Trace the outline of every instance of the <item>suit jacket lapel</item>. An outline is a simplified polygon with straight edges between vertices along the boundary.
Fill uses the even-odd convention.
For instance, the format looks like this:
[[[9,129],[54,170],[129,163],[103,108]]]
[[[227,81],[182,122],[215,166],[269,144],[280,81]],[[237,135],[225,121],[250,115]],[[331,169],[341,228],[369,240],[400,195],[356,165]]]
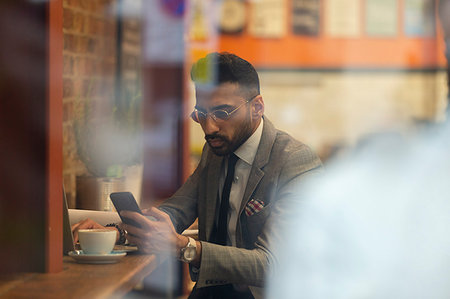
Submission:
[[[269,162],[270,155],[276,136],[276,130],[272,123],[264,116],[264,123],[263,130],[260,142],[250,174],[247,185],[242,202],[241,203],[239,214],[240,215],[245,207],[254,191],[264,175],[264,171],[261,169]]]
[[[206,204],[205,202],[206,207],[205,223],[205,228],[207,241],[209,241],[214,224],[215,218],[218,202],[218,195],[220,172],[223,158],[210,153],[211,161],[208,168],[207,175],[207,180]]]

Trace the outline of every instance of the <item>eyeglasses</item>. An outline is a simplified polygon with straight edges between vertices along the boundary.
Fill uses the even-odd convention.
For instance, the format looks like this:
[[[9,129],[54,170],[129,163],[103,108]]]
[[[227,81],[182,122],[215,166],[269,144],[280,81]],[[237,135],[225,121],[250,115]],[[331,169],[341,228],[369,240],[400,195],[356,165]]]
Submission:
[[[222,122],[228,120],[231,116],[234,113],[239,109],[246,104],[250,102],[255,98],[258,96],[256,95],[250,99],[246,101],[240,105],[236,108],[229,112],[226,111],[221,109],[215,110],[211,112],[207,113],[200,111],[196,109],[191,113],[191,117],[195,122],[200,123],[206,121],[206,120],[209,114],[215,122]]]

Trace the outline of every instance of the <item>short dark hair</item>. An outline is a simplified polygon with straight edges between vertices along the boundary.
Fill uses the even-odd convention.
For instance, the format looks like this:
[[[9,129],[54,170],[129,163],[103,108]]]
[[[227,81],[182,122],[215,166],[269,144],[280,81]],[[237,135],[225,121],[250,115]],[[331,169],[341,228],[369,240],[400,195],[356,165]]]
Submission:
[[[213,85],[218,85],[224,83],[237,83],[244,93],[248,93],[248,97],[260,94],[260,86],[258,74],[253,66],[247,61],[234,54],[226,52],[214,52],[198,60],[191,68],[191,78],[197,86],[202,84]]]

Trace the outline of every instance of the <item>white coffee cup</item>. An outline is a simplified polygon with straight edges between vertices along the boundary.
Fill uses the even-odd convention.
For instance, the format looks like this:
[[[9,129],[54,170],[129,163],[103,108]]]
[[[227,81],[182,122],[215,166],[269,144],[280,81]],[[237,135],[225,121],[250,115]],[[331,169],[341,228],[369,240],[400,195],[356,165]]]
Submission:
[[[109,254],[113,250],[116,240],[116,230],[102,229],[80,229],[78,232],[79,240],[81,248],[83,251],[83,253],[92,254]]]

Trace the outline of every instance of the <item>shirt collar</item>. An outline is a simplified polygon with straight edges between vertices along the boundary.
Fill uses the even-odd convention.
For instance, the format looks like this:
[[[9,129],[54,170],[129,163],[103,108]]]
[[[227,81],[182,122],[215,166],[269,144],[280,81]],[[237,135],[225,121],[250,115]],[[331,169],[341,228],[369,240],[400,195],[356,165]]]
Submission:
[[[258,147],[261,139],[263,127],[263,122],[265,121],[261,117],[261,121],[258,127],[252,135],[233,153],[245,162],[250,165],[252,165],[255,158]]]

